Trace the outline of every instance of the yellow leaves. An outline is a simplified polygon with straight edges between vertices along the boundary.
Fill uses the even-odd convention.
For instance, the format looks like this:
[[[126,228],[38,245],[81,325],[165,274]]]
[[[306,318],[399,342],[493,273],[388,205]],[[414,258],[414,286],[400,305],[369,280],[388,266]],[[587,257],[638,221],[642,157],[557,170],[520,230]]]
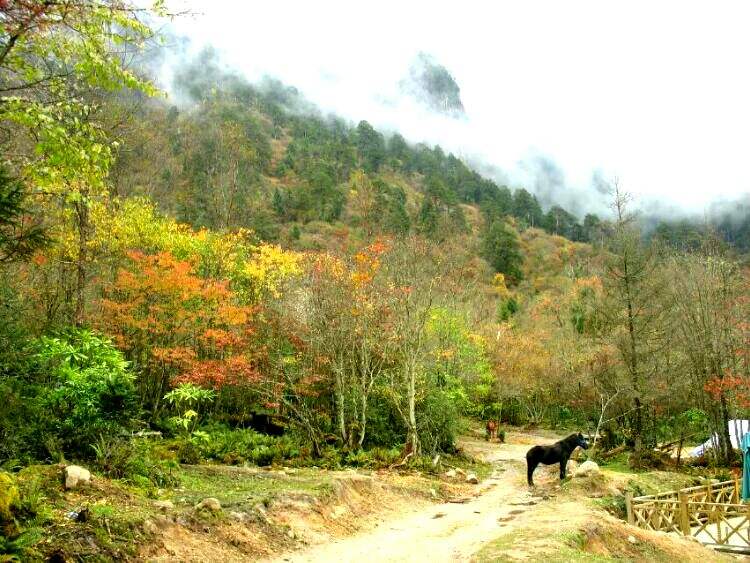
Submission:
[[[496,273],[493,279],[493,288],[500,298],[504,299],[508,297],[510,293],[509,289],[507,288],[506,281],[504,274],[500,273]]]
[[[234,326],[238,326],[243,325],[249,322],[252,311],[252,308],[243,306],[223,305],[219,307],[218,313],[222,319],[227,325]]]
[[[281,296],[281,288],[286,281],[301,274],[300,255],[294,252],[286,251],[275,245],[262,244],[255,247],[252,256],[244,265],[241,270],[240,275],[247,284],[245,289],[247,292],[251,302],[258,302],[265,296],[271,296],[277,298]]]

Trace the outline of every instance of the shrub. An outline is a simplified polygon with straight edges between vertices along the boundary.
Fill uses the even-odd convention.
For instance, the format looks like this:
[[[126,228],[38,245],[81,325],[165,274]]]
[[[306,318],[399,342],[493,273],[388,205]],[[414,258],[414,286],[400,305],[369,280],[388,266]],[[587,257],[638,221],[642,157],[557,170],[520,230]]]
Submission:
[[[418,431],[423,453],[431,455],[438,452],[451,453],[455,451],[455,441],[459,430],[460,420],[460,402],[456,398],[455,394],[449,390],[433,389],[418,407]]]
[[[293,439],[287,436],[278,437],[265,435],[250,429],[232,429],[219,425],[204,427],[207,439],[195,442],[201,458],[229,464],[235,464],[250,463],[261,466],[293,459],[300,455],[300,449]]]
[[[110,438],[100,437],[92,447],[95,454],[95,466],[107,477],[124,480],[142,488],[160,488],[173,487],[179,485],[179,464],[174,455],[161,452],[158,447],[144,439]]]
[[[137,405],[133,377],[127,370],[127,362],[111,342],[87,330],[70,329],[58,337],[42,337],[36,344],[37,352],[35,356],[41,371],[46,374],[50,384],[48,388],[39,393],[40,405],[53,417],[54,435],[60,438],[65,451],[84,456],[91,455],[90,446],[100,435],[116,435],[128,430],[132,420],[137,414]]]

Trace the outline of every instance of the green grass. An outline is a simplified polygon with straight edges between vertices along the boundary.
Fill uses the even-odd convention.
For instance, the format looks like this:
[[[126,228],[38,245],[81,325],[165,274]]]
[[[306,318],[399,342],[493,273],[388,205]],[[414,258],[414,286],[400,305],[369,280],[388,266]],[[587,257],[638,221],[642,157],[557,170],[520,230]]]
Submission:
[[[183,467],[180,487],[169,492],[174,502],[184,504],[194,504],[207,497],[217,498],[226,507],[236,507],[256,504],[260,502],[267,505],[279,494],[300,493],[315,497],[324,497],[332,492],[332,478],[326,473],[310,469],[300,469],[284,476],[274,471],[253,471],[242,468],[203,465]]]

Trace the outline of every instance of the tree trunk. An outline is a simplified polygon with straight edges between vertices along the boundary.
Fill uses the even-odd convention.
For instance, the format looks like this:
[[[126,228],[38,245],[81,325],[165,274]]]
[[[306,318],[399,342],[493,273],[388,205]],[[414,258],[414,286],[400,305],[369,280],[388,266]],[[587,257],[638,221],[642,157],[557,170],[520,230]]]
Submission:
[[[359,433],[358,444],[358,448],[362,448],[365,439],[366,433],[367,414],[367,409],[368,399],[367,394],[363,388],[361,400],[360,426]]]
[[[721,415],[722,425],[719,432],[720,442],[723,442],[723,450],[724,460],[727,466],[730,466],[734,454],[729,431],[729,411],[725,395],[722,393],[720,400],[721,408]]]
[[[419,453],[419,441],[417,432],[416,411],[416,371],[412,365],[409,368],[407,396],[408,401],[409,433],[408,440],[411,445],[411,450],[416,457]]]
[[[343,444],[347,445],[347,434],[345,416],[344,389],[343,386],[343,376],[340,369],[335,369],[335,397],[337,412],[337,416],[340,435]]]
[[[85,290],[87,282],[87,272],[86,268],[88,233],[89,228],[88,221],[88,201],[85,193],[81,193],[80,198],[75,204],[75,213],[77,225],[78,237],[78,254],[76,262],[76,277],[75,304],[73,316],[73,323],[78,327],[83,326],[85,313]]]

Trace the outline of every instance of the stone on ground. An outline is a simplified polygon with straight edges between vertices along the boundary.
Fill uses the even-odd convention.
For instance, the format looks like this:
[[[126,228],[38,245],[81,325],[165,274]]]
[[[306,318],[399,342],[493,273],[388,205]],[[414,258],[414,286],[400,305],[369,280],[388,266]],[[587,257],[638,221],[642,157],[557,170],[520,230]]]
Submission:
[[[194,507],[198,510],[206,510],[210,512],[216,513],[221,511],[222,507],[220,502],[217,498],[209,497],[204,499]]]
[[[574,470],[573,477],[586,477],[592,475],[596,475],[600,473],[600,470],[598,464],[590,460],[587,460]]]
[[[83,484],[88,484],[91,479],[91,473],[86,469],[76,465],[71,465],[64,468],[64,485],[67,490],[73,489]]]

